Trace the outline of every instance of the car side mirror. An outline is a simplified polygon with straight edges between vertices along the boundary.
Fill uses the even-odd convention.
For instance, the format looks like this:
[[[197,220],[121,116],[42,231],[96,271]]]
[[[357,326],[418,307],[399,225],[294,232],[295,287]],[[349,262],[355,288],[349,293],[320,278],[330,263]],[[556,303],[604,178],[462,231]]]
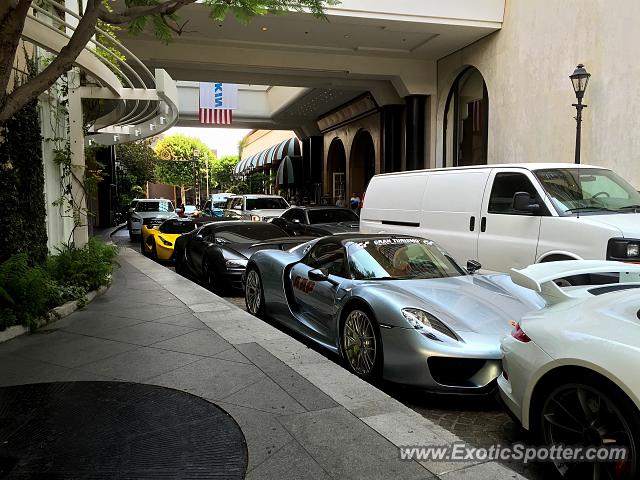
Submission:
[[[478,261],[474,260],[468,260],[467,263],[466,267],[467,271],[471,274],[475,273],[482,268],[482,266]]]
[[[203,235],[199,234],[198,234],[193,237],[194,241],[201,242],[203,241]]]
[[[316,282],[328,282],[334,286],[337,286],[339,283],[329,277],[329,274],[320,269],[313,269],[308,272],[308,276],[309,280]]]
[[[291,222],[295,224],[299,224],[301,223],[299,219],[292,219]]]
[[[537,211],[540,209],[540,205],[536,203],[532,203],[532,198],[528,192],[515,192],[512,203],[512,207],[514,211],[521,212],[532,213]]]

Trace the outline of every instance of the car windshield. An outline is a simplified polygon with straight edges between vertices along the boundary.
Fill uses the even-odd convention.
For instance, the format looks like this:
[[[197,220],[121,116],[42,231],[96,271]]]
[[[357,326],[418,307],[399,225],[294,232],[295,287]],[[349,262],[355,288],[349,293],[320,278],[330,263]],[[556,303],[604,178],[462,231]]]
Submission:
[[[353,278],[358,280],[369,279],[428,279],[461,276],[466,274],[454,261],[433,242],[428,240],[412,238],[379,238],[381,239],[364,240],[350,244],[347,250],[349,267]]]
[[[191,221],[171,220],[163,222],[159,229],[161,233],[170,234],[182,234],[187,233],[195,229],[196,225]]]
[[[225,208],[227,201],[227,199],[223,199],[221,200],[214,200],[212,203],[212,208],[218,208],[222,209]]]
[[[597,214],[611,212],[632,212],[640,208],[640,195],[630,184],[610,170],[602,169],[576,168],[565,168],[561,169],[544,169],[535,171],[535,175],[540,180],[552,202],[560,215],[567,216],[584,212]]]
[[[169,201],[139,201],[135,208],[135,212],[168,212],[173,211],[173,204]]]
[[[252,210],[275,209],[287,209],[289,206],[284,198],[278,197],[259,197],[255,198],[248,197],[246,200],[246,210]]]
[[[308,215],[310,224],[336,223],[341,222],[359,222],[359,217],[353,211],[346,209],[313,209],[308,211]]]
[[[233,225],[225,227],[224,230],[215,231],[215,238],[218,243],[229,243],[250,244],[276,238],[289,236],[284,231],[275,225],[268,223],[258,222],[254,222],[250,224]]]
[[[187,205],[186,207],[185,205],[185,213],[192,213],[197,211],[197,209],[196,207],[191,205]]]

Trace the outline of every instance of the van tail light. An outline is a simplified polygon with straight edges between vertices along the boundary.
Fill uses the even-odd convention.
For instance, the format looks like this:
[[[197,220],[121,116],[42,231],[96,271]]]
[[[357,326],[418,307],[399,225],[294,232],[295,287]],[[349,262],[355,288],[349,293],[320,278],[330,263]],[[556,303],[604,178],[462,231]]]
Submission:
[[[527,343],[531,341],[531,340],[522,329],[519,323],[518,323],[512,331],[511,336],[517,340],[523,343]]]
[[[364,204],[366,193],[366,191],[365,190],[362,194],[362,197],[360,203],[360,208],[361,210],[364,206]]]

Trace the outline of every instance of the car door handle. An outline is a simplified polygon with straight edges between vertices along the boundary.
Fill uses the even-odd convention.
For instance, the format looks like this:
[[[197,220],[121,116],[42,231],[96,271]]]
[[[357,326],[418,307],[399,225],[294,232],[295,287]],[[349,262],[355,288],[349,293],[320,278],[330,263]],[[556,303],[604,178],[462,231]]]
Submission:
[[[469,230],[473,232],[475,228],[475,216],[471,216],[470,218],[469,225]]]
[[[486,230],[486,217],[482,217],[481,220],[481,232],[485,232]]]

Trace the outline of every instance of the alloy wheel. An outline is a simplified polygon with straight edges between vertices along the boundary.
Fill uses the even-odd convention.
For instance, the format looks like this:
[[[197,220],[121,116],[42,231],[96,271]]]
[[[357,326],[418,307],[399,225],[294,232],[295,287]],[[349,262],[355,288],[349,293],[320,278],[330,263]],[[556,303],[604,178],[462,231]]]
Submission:
[[[568,384],[555,389],[546,400],[542,409],[541,422],[542,433],[546,444],[580,445],[598,447],[627,447],[627,461],[603,462],[586,462],[568,463],[558,461],[554,462],[557,469],[564,478],[615,479],[631,479],[636,477],[635,459],[636,455],[636,444],[628,416],[623,414],[611,398],[598,389],[588,385],[578,384]]]
[[[257,271],[253,269],[247,273],[245,292],[245,300],[248,312],[256,316],[260,314],[262,306],[262,289],[261,280]]]
[[[377,342],[374,327],[368,315],[364,312],[360,310],[354,310],[348,314],[344,323],[343,332],[343,350],[346,358],[352,370],[358,375],[362,377],[368,377],[372,375],[376,366],[377,352]]]

